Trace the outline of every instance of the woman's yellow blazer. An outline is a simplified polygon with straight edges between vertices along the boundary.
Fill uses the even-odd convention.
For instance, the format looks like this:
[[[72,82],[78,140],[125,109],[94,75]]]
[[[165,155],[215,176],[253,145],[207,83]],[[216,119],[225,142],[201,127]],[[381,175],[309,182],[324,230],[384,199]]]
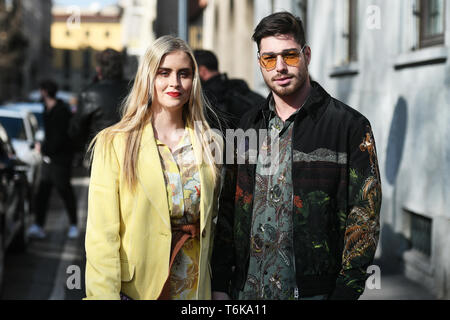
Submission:
[[[159,156],[151,124],[147,124],[143,132],[137,164],[138,184],[133,192],[127,187],[123,177],[123,161],[125,149],[125,135],[117,133],[111,144],[103,148],[95,148],[89,188],[88,211],[85,245],[87,262],[86,267],[86,299],[120,299],[119,293],[122,292],[133,299],[157,299],[168,276],[171,247],[171,230],[166,187]],[[200,249],[198,286],[196,299],[211,299],[210,280],[211,276],[210,263],[213,235],[213,219],[216,213],[216,200],[214,196],[215,187],[209,166],[200,161],[202,154],[200,145],[191,126],[187,126],[199,165],[201,185],[200,226]]]

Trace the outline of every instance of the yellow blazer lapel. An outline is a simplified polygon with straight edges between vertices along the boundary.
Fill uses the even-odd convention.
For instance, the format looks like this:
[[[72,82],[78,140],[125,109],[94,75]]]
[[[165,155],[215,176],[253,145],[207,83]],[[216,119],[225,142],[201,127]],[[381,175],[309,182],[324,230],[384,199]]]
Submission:
[[[171,227],[168,202],[167,197],[166,185],[158,151],[153,132],[151,122],[144,129],[142,136],[137,165],[138,180],[146,196],[161,218],[166,226],[170,229]]]
[[[203,151],[202,146],[197,138],[192,125],[189,123],[186,125],[190,135],[191,144],[192,143],[196,161],[200,175],[201,190],[200,203],[200,231],[203,231],[211,211],[213,201],[214,187],[213,181],[211,176],[211,172],[208,164],[203,162]]]

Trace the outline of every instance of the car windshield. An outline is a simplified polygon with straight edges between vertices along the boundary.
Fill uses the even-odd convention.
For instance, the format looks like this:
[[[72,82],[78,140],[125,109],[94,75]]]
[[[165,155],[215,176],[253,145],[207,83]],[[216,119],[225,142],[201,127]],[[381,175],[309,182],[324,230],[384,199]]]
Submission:
[[[26,140],[26,134],[23,119],[19,118],[12,118],[8,117],[0,116],[0,122],[3,126],[11,139],[17,139]]]

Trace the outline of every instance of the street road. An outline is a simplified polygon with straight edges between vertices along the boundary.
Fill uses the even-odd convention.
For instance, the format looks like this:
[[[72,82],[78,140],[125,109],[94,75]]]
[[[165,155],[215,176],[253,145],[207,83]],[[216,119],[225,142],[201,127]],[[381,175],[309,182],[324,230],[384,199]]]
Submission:
[[[68,218],[62,202],[55,189],[53,191],[45,229],[48,238],[41,240],[31,239],[26,252],[22,253],[13,253],[8,252],[5,258],[5,273],[2,299],[17,300],[79,300],[85,296],[84,285],[85,260],[84,247],[85,228],[87,212],[87,196],[89,179],[85,177],[77,177],[72,179],[78,203],[78,216],[80,235],[76,240],[68,239],[66,235],[68,230],[69,224]],[[69,279],[69,289],[67,284]]]

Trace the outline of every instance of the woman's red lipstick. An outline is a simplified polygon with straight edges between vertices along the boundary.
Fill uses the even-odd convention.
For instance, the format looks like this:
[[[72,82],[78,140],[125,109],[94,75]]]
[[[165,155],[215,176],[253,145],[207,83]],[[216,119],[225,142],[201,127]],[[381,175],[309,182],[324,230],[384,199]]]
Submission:
[[[179,92],[168,92],[167,94],[172,97],[178,97],[182,94]]]

